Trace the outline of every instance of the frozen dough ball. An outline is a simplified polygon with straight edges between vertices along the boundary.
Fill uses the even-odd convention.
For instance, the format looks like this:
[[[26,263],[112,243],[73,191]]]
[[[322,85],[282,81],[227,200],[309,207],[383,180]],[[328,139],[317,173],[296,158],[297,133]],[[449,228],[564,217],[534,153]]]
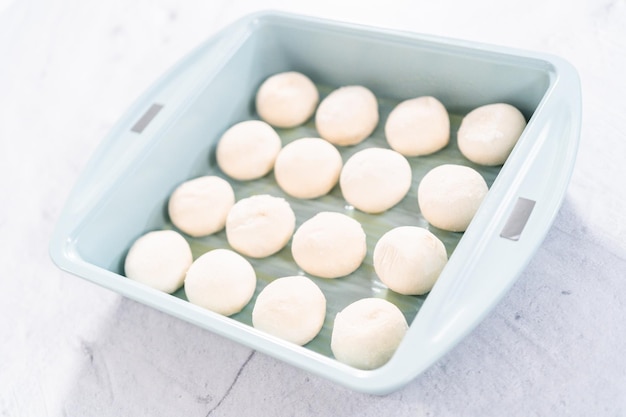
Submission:
[[[295,215],[288,202],[281,198],[268,195],[255,195],[238,201],[229,212],[226,222],[226,234],[228,242],[238,253],[255,258],[263,258],[271,255],[279,251],[287,244],[295,229]]]
[[[431,232],[421,227],[404,226],[393,229],[383,235],[376,244],[373,255],[373,262],[376,273],[383,283],[392,290],[398,293],[408,295],[421,295],[430,291],[438,278],[447,261],[447,253],[444,244]]]
[[[198,237],[213,234],[223,229],[229,211],[235,202],[234,192],[230,184],[223,179],[215,176],[205,176],[187,181],[178,186],[169,198],[168,210],[171,221],[178,229],[191,236]]]
[[[488,190],[488,186],[482,176],[475,170],[469,167],[451,164],[445,164],[437,167],[428,172],[421,181],[418,188],[418,204],[424,218],[435,227],[445,230],[456,232],[465,231],[479,207]]]
[[[168,293],[172,293],[182,286],[185,275],[193,260],[192,253],[188,243],[179,233],[171,230],[164,230],[150,232],[142,236],[133,243],[126,257],[124,269],[127,277],[161,291]]]
[[[377,368],[388,362],[401,342],[408,328],[406,320],[401,311],[393,304],[385,300],[376,298],[365,298],[351,304],[336,315],[331,338],[331,350],[337,360],[359,369],[369,370]]]
[[[218,143],[216,153],[217,162],[222,171],[232,178],[239,180],[251,180],[263,177],[272,170],[276,157],[282,146],[280,137],[272,127],[263,121],[251,120],[235,124],[224,133]]]
[[[316,112],[316,127],[321,137],[336,145],[346,146],[358,144],[370,135],[376,127],[379,121],[378,104],[375,95],[368,89],[362,86],[346,86],[335,90],[322,100]]]
[[[340,174],[343,162],[340,153],[333,145],[322,139],[316,138],[303,138],[290,143],[281,150],[276,160],[274,171],[276,180],[281,189],[293,197],[305,199],[317,198],[330,192],[337,182]]]
[[[323,325],[326,313],[326,299],[319,287],[309,278],[302,276],[291,276],[274,280],[263,289],[257,297],[252,315],[253,327],[275,336],[299,345],[304,345],[313,339],[319,332]]]
[[[385,127],[385,133],[387,141],[392,149],[406,156],[418,156],[431,154],[442,149],[449,143],[450,135],[450,122],[448,112],[441,102],[430,95],[404,101],[398,104],[389,115]]]
[[[343,214],[334,212],[321,212],[303,223],[297,230],[292,240],[292,255],[297,265],[309,274],[324,278],[336,278],[345,276],[353,272],[360,266],[366,255],[366,235],[359,222]]]
[[[303,124],[312,116],[319,101],[319,94],[317,88],[309,78],[298,72],[291,71],[273,75],[263,82],[256,95],[256,108],[260,117],[269,124],[277,127],[286,128],[294,127]]]
[[[406,158],[396,151],[380,148],[369,148],[358,152],[348,159],[344,166],[340,175],[340,185],[342,193],[347,202],[356,208],[367,213],[379,213],[389,209],[401,201],[410,189],[412,178],[412,170]]]
[[[503,164],[511,152],[526,126],[526,120],[518,109],[508,104],[502,103],[497,103],[479,107],[473,110],[464,117],[457,134],[458,146],[463,155],[471,161],[481,165],[492,166]]]
[[[189,301],[194,304],[223,315],[229,316],[242,310],[253,297],[256,286],[256,274],[250,263],[240,255],[230,250],[224,249],[215,249],[204,254],[194,261],[187,273],[184,283],[185,292]]]

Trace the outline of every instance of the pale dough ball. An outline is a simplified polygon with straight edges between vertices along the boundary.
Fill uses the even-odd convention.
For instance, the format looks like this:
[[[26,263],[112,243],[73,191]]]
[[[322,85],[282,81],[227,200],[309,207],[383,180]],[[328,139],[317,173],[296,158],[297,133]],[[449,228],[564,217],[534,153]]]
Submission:
[[[375,129],[379,121],[378,104],[375,95],[368,89],[362,86],[346,86],[337,89],[330,93],[320,104],[316,113],[316,127],[321,137],[336,145],[346,146],[358,144],[370,135]]]
[[[256,108],[260,117],[269,124],[277,127],[286,128],[294,127],[303,124],[312,116],[319,101],[319,94],[317,88],[309,78],[298,72],[291,71],[273,75],[263,82],[256,95]]]
[[[256,274],[250,263],[240,255],[230,250],[224,249],[215,249],[204,254],[194,261],[187,273],[184,283],[186,296],[190,302],[214,312],[227,316],[240,312],[248,303],[254,294],[256,286]]]
[[[431,154],[442,149],[449,143],[450,135],[450,122],[448,112],[441,102],[430,95],[404,101],[398,104],[389,115],[385,127],[385,133],[387,141],[392,149],[406,156],[418,156]]]
[[[493,166],[503,164],[516,144],[526,125],[526,121],[523,115],[517,108],[505,103],[497,103],[479,107],[473,110],[464,117],[457,134],[458,146],[463,155],[471,161],[482,165]]]
[[[322,139],[316,138],[303,138],[290,143],[281,150],[275,162],[274,172],[276,180],[281,189],[293,197],[305,199],[317,198],[328,193],[338,181],[343,162],[339,152],[333,145]]]
[[[224,133],[218,143],[216,153],[217,162],[222,171],[232,178],[239,180],[250,180],[263,177],[272,170],[277,155],[281,148],[281,139],[271,126],[262,121],[250,120],[235,124]]]
[[[479,207],[488,190],[488,186],[482,176],[475,170],[469,167],[451,164],[445,164],[437,167],[428,172],[421,181],[418,188],[418,204],[424,218],[435,227],[445,230],[456,232],[465,231]]]
[[[168,205],[169,216],[173,224],[179,229],[190,236],[197,237],[213,234],[223,229],[229,211],[235,202],[234,192],[230,184],[223,179],[215,176],[204,176],[181,183],[170,197]]]
[[[393,304],[383,299],[373,298],[365,298],[352,303],[336,315],[331,338],[331,349],[335,357],[339,361],[360,369],[369,370],[377,368],[388,362],[401,342],[408,328],[406,320],[401,311]]]
[[[291,276],[274,280],[263,289],[257,297],[252,315],[253,327],[280,338],[299,345],[304,345],[313,339],[320,331],[323,325],[326,313],[326,299],[319,287],[309,278],[302,276]]]
[[[367,213],[379,213],[389,209],[401,201],[410,189],[412,178],[412,170],[406,158],[396,151],[380,148],[369,148],[358,152],[348,159],[344,166],[340,175],[340,185],[342,193],[347,202],[356,208]]]
[[[255,195],[238,201],[229,212],[226,222],[226,234],[228,242],[238,253],[255,258],[261,258],[269,256],[279,251],[287,244],[295,229],[295,215],[288,202],[281,198],[268,195]]]
[[[125,260],[125,273],[128,278],[140,282],[158,290],[168,293],[172,293],[182,286],[185,275],[193,260],[192,253],[188,243],[179,233],[171,230],[152,231],[137,239],[130,248]]]
[[[292,254],[296,264],[306,272],[313,275],[324,278],[336,278],[345,276],[355,271],[361,264],[366,254],[366,235],[359,222],[343,214],[334,212],[321,212],[303,223],[297,230],[293,237],[292,246]]]
[[[376,244],[373,255],[374,268],[378,276],[385,285],[397,293],[408,295],[422,295],[431,290],[447,262],[447,253],[444,244],[431,232],[421,227],[404,226],[393,229],[384,234]]]

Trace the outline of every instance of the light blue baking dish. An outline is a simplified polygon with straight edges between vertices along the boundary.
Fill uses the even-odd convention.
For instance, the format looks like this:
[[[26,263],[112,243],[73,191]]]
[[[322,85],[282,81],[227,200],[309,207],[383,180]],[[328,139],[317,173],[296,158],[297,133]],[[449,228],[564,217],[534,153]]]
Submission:
[[[561,204],[574,164],[580,128],[581,104],[579,80],[574,68],[558,57],[429,36],[372,28],[274,12],[264,12],[245,17],[217,33],[169,71],[135,102],[103,141],[78,180],[59,219],[50,244],[51,259],[63,269],[123,295],[224,336],[279,359],[359,391],[384,394],[405,385],[441,357],[474,328],[507,291],[540,244]],[[291,200],[299,224],[321,208],[347,212],[362,222],[368,234],[368,257],[362,267],[349,277],[335,280],[316,279],[328,299],[328,316],[320,336],[302,348],[256,331],[250,324],[251,303],[243,312],[227,319],[186,302],[183,289],[169,296],[123,277],[123,259],[134,239],[148,231],[172,227],[166,211],[167,197],[180,182],[204,174],[222,175],[215,164],[214,149],[220,134],[237,121],[255,118],[254,95],[261,82],[271,74],[289,70],[302,71],[318,84],[323,95],[337,86],[359,84],[369,87],[380,99],[381,124],[372,137],[357,147],[341,149],[344,160],[363,146],[386,146],[382,127],[389,111],[398,101],[424,95],[435,95],[450,111],[453,134],[450,146],[431,157],[410,158],[415,178],[410,193],[398,206],[380,216],[365,215],[346,207],[337,188],[327,197],[311,201]],[[446,161],[476,167],[488,181],[491,189],[467,231],[462,234],[432,229],[445,243],[451,258],[433,290],[424,297],[401,296],[385,289],[371,268],[371,252],[378,236],[396,225],[408,224],[429,227],[418,211],[415,193],[420,177],[429,169]],[[349,303],[364,296],[385,297],[400,307],[411,326],[393,358],[383,367],[370,371],[358,370],[334,360],[329,344],[334,315]],[[494,102],[507,102],[519,108],[530,122],[503,168],[485,168],[475,166],[461,156],[455,144],[455,133],[463,115],[477,106]],[[297,273],[288,247],[273,257],[252,261],[260,277],[257,292],[274,278]],[[271,176],[251,183],[232,182],[238,199],[260,192],[283,196]],[[211,248],[227,247],[223,232],[209,238],[189,239],[195,257]],[[285,143],[301,136],[316,136],[312,121],[300,128],[279,131]]]

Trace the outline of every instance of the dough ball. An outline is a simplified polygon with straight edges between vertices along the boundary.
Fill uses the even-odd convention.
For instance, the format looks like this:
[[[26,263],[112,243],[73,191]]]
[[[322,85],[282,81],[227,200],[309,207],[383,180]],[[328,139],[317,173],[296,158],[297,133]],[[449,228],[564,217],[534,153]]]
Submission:
[[[271,126],[262,121],[250,120],[235,124],[224,133],[218,143],[216,153],[217,162],[222,171],[232,178],[239,180],[249,180],[261,178],[272,170],[277,155],[281,148],[281,139]]]
[[[283,148],[278,155],[274,169],[276,181],[283,191],[296,198],[309,199],[320,197],[328,193],[338,181],[343,162],[340,153],[333,145],[322,139],[316,138],[303,138],[290,143]]]
[[[238,201],[229,212],[226,222],[226,234],[228,242],[238,253],[255,258],[264,258],[277,252],[285,246],[293,234],[295,227],[295,215],[288,202],[281,198],[268,195],[255,195]]]
[[[352,273],[360,266],[366,255],[366,235],[359,222],[343,214],[334,212],[321,212],[303,223],[297,230],[292,240],[292,254],[296,264],[306,272],[313,275],[324,278],[338,278]]]
[[[319,332],[323,325],[326,313],[326,299],[319,287],[309,278],[302,276],[292,276],[276,279],[264,288],[257,297],[252,315],[253,327],[275,336],[299,345],[304,345],[313,339]]]
[[[418,188],[418,204],[424,218],[435,227],[445,230],[456,232],[465,231],[479,207],[488,190],[488,186],[482,176],[475,170],[469,167],[451,164],[445,164],[437,167],[428,172],[421,181]]]
[[[346,86],[332,91],[320,104],[316,113],[316,127],[321,137],[336,145],[346,146],[358,144],[370,135],[375,129],[379,120],[378,105],[375,95],[365,87],[359,86]]]
[[[257,92],[256,99],[256,108],[260,117],[269,124],[277,127],[286,128],[294,127],[303,124],[312,116],[319,101],[319,94],[317,88],[310,79],[301,73],[292,71],[275,74],[264,81]]]
[[[492,166],[503,164],[516,144],[526,125],[526,120],[518,109],[508,104],[502,103],[497,103],[479,107],[473,110],[464,117],[457,134],[458,146],[463,155],[471,161],[481,165]]]
[[[342,193],[347,202],[363,212],[370,213],[380,213],[392,207],[401,201],[410,189],[412,178],[412,170],[406,158],[396,151],[380,148],[369,148],[358,152],[348,159],[344,166],[340,175],[340,185]]]
[[[179,233],[171,230],[164,230],[150,232],[142,236],[133,243],[125,259],[125,273],[127,277],[161,291],[168,293],[172,293],[182,286],[185,275],[193,260],[192,253],[188,243]]]
[[[235,202],[234,192],[230,184],[223,179],[215,176],[204,176],[184,182],[170,196],[168,207],[169,216],[174,225],[183,232],[194,237],[206,236],[218,232],[224,228],[227,214]]]
[[[378,276],[385,285],[397,293],[408,295],[421,295],[430,291],[438,278],[447,261],[447,253],[444,245],[432,232],[420,227],[404,226],[395,228],[384,234],[376,244],[373,255],[374,268]]]
[[[385,127],[385,133],[387,141],[392,149],[406,156],[418,156],[431,154],[442,149],[449,143],[450,135],[450,122],[448,112],[441,102],[430,95],[404,101],[398,104],[389,115]]]
[[[256,274],[250,263],[240,255],[230,250],[224,249],[217,249],[205,253],[193,262],[186,275],[184,283],[186,296],[190,302],[214,312],[227,316],[240,312],[248,303],[254,294],[256,286]]]
[[[383,299],[373,298],[365,298],[351,304],[336,315],[331,338],[331,349],[336,359],[351,366],[361,369],[368,370],[377,368],[385,364],[393,355],[403,338],[408,328],[406,320],[401,311],[393,304]]]

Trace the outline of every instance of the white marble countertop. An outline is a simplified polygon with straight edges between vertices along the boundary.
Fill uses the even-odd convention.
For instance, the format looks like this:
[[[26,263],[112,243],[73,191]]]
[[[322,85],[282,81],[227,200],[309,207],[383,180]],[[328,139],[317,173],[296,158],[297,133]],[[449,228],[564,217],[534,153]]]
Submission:
[[[0,2],[0,385],[0,416],[268,416],[384,416],[535,416],[626,416],[626,332],[623,321],[626,314],[626,103],[626,2],[622,0],[499,1],[495,0],[420,2],[393,0],[377,3],[331,1],[293,2],[284,0],[240,1],[5,0]],[[267,7],[377,26],[445,36],[557,54],[571,62],[580,72],[583,94],[583,120],[578,161],[563,206],[542,245],[515,285],[485,320],[456,348],[402,390],[381,398],[351,391],[60,271],[46,253],[51,231],[72,186],[95,147],[128,106],[154,79],[205,38],[246,13]]]

